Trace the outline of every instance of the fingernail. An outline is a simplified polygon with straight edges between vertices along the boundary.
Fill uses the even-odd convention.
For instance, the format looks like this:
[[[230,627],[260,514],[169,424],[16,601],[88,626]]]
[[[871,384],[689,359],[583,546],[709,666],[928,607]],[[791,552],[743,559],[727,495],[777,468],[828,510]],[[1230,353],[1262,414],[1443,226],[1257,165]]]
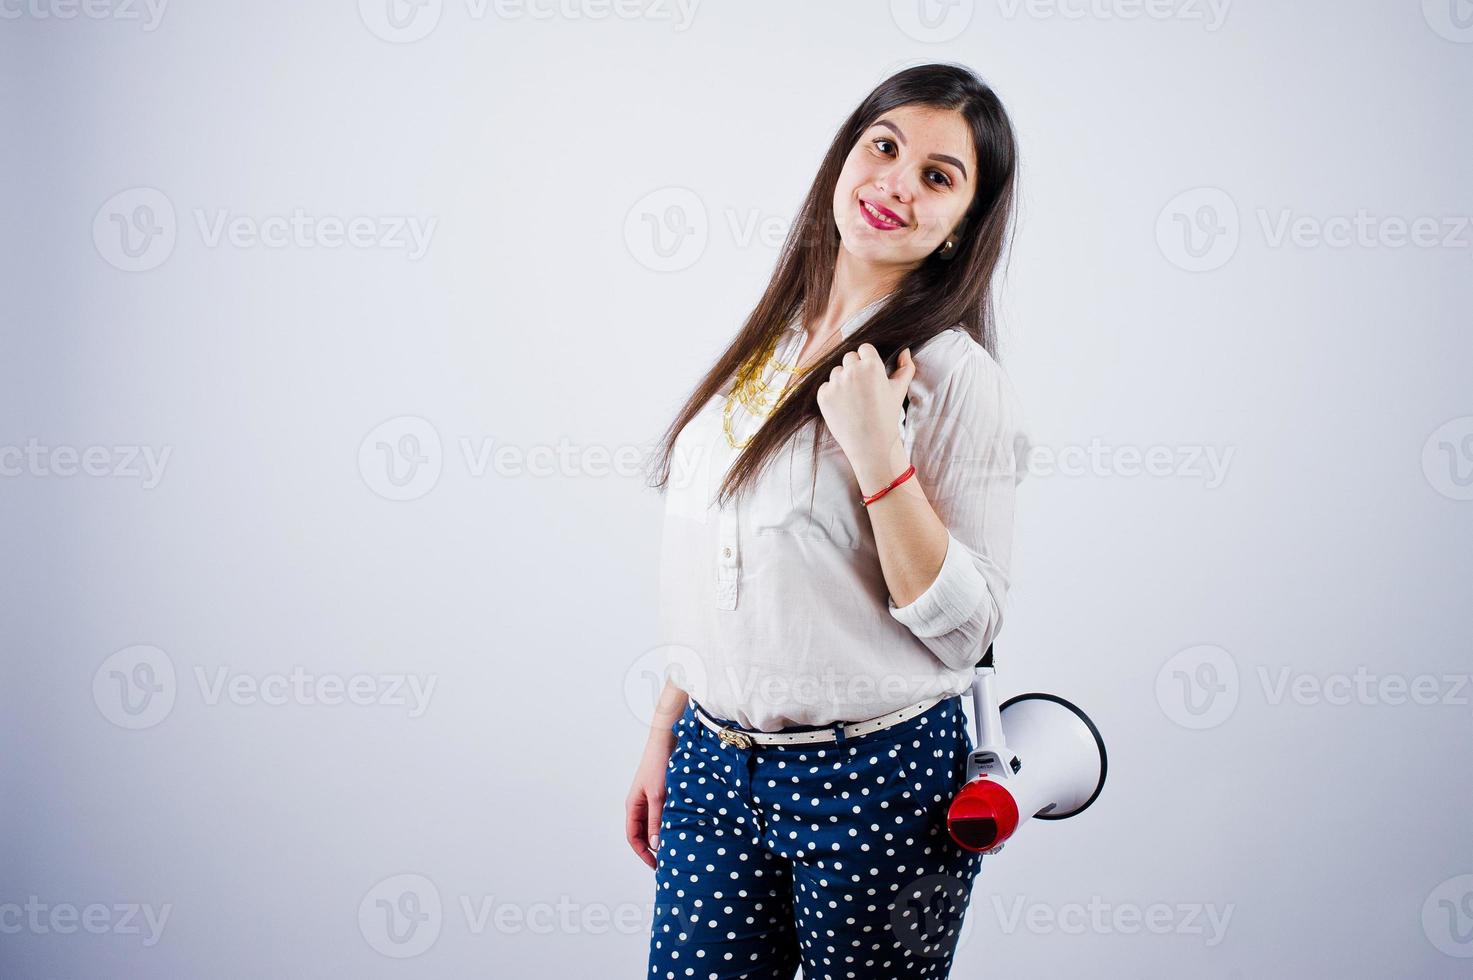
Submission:
[[[660,839],[657,835],[650,838],[651,850],[658,851],[660,843]]]

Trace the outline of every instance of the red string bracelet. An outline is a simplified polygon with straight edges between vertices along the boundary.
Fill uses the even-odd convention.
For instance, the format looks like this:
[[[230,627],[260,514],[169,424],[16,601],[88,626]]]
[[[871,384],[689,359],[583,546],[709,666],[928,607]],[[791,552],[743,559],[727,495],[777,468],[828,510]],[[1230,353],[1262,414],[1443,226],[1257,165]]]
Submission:
[[[913,462],[906,470],[897,477],[887,486],[871,495],[866,496],[862,496],[862,502],[866,507],[874,501],[882,497],[890,491],[913,475],[915,471]]]

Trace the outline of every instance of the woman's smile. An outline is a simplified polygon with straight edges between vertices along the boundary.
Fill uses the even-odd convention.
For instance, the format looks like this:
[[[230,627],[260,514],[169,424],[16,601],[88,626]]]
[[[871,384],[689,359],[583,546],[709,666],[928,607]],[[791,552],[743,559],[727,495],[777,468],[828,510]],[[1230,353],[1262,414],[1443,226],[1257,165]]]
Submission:
[[[860,210],[869,224],[876,228],[883,230],[894,230],[905,226],[905,222],[891,211],[860,198]]]

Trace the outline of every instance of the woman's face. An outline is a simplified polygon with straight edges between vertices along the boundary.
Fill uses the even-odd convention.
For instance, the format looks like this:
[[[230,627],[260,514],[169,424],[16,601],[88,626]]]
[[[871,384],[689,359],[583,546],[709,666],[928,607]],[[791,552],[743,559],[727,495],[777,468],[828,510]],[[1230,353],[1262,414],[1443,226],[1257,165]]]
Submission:
[[[863,262],[914,268],[948,239],[973,200],[976,165],[969,128],[960,112],[917,106],[903,106],[885,112],[862,135],[846,159],[835,188],[833,203],[834,217],[844,248]],[[866,204],[880,210],[879,216],[868,210]]]

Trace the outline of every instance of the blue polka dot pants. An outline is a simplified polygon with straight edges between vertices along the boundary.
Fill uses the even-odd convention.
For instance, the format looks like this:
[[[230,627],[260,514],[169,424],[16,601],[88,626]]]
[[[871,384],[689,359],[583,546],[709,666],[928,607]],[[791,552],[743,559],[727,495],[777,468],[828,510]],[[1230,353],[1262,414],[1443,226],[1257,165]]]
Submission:
[[[971,737],[960,697],[949,698],[890,728],[838,742],[742,748],[726,745],[696,717],[690,704],[671,730],[678,736],[666,773],[666,799],[662,813],[648,976],[657,980],[737,980],[741,978],[792,978],[801,964],[803,980],[886,980],[947,977],[982,855],[957,847],[946,830],[945,817],[952,798],[964,782]]]

